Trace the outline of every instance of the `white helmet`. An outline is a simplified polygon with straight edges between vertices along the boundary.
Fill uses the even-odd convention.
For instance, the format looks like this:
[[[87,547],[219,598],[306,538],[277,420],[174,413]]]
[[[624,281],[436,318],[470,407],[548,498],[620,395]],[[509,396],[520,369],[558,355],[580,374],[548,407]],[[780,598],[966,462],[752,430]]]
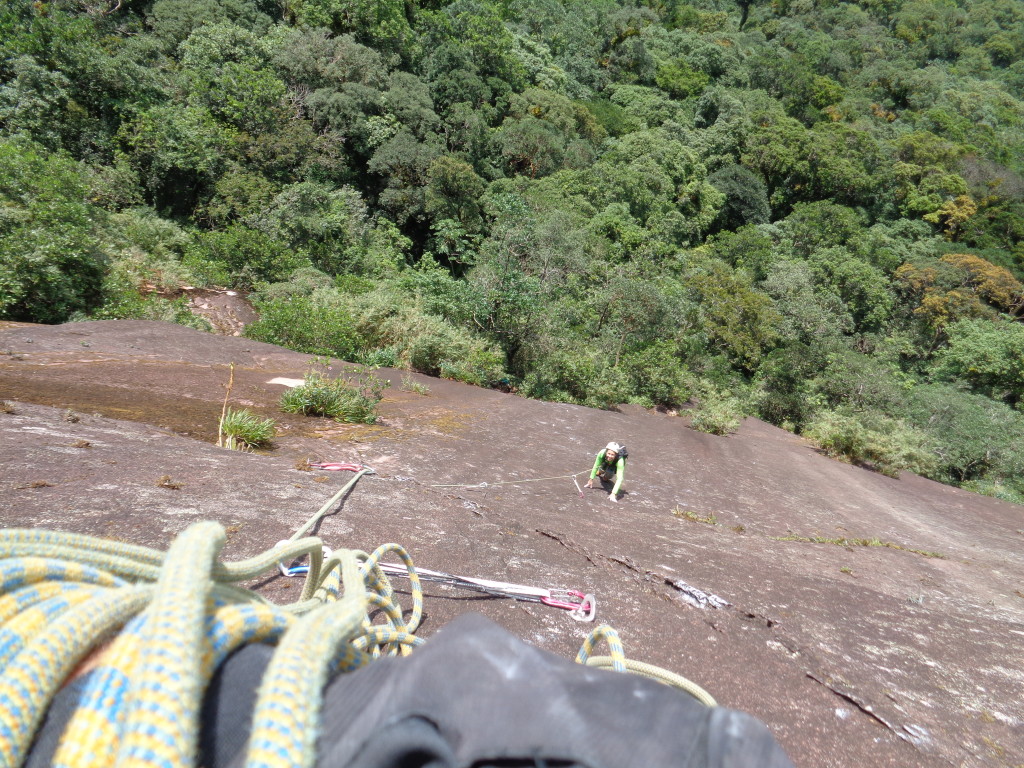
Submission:
[[[618,454],[621,450],[621,446],[618,443],[614,442],[609,442],[604,450],[608,451],[612,451]]]

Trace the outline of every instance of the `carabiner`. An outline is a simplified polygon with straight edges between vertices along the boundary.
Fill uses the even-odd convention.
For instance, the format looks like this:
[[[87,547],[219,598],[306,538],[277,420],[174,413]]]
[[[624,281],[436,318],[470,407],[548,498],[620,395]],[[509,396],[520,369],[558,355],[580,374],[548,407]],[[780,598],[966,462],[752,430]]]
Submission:
[[[586,598],[585,594],[579,591],[575,590],[560,588],[548,590],[548,596],[560,600],[568,600],[575,597],[575,602],[578,603]]]
[[[304,565],[288,567],[284,565],[283,561],[279,561],[278,566],[281,573],[287,577],[292,577],[308,573],[309,569],[309,565]],[[327,546],[322,544],[323,559],[325,560],[331,557],[334,552]],[[274,545],[274,549],[291,544],[291,540],[281,540]]]
[[[596,599],[594,595],[589,594],[584,596],[584,602],[580,604],[577,608],[569,612],[570,617],[581,622],[592,622],[596,615]]]

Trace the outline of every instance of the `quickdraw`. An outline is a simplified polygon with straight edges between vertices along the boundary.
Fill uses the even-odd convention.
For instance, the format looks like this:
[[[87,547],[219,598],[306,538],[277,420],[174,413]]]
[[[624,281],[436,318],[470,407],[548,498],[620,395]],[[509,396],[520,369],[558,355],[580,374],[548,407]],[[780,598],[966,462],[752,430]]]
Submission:
[[[415,573],[421,581],[433,582],[516,600],[541,603],[548,606],[566,610],[572,619],[583,622],[592,622],[596,615],[596,599],[594,595],[570,589],[547,589],[454,575],[422,568],[415,568]],[[380,562],[376,566],[387,575],[409,578],[410,569],[405,566]],[[309,567],[305,565],[296,565],[289,567],[279,562],[280,572],[289,578],[308,573]],[[332,555],[330,548],[324,547],[324,560]],[[283,546],[289,542],[283,541],[276,546]]]
[[[536,602],[568,611],[571,618],[583,622],[592,622],[596,614],[596,599],[594,595],[567,589],[544,589],[488,580],[457,576],[430,570],[384,563],[376,563],[383,573],[395,576],[412,578],[413,573],[421,580],[445,584],[452,587],[467,589],[516,600]],[[308,462],[309,468],[336,471],[352,471],[358,474],[331,499],[300,529],[288,540],[277,542],[276,548],[286,547],[311,528],[363,474],[371,474],[375,471],[367,466],[349,462]],[[278,562],[280,573],[288,577],[309,573],[309,565],[286,566],[283,562]],[[580,474],[515,482],[530,482],[571,477],[579,492],[583,495],[575,477]],[[332,552],[328,547],[323,546],[323,560],[330,559]],[[489,485],[485,482],[473,487],[485,488]],[[500,486],[506,483],[493,483]]]

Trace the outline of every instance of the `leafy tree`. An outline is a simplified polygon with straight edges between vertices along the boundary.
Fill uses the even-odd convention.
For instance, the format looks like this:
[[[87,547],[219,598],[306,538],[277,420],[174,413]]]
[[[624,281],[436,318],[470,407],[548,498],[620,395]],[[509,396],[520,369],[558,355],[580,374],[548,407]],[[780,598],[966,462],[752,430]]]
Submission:
[[[324,185],[312,182],[302,182],[285,187],[268,206],[245,221],[248,226],[262,232],[272,240],[285,244],[289,249],[305,252],[319,270],[333,274],[360,270],[361,257],[370,229],[366,207],[358,192],[351,188],[331,189]]]
[[[810,256],[808,261],[819,282],[834,289],[848,309],[858,330],[879,330],[889,318],[895,305],[895,297],[889,287],[889,282],[884,273],[866,262],[852,256],[846,248],[834,247],[816,251]]]
[[[715,223],[726,229],[735,229],[746,224],[767,223],[770,213],[766,188],[762,180],[749,170],[737,165],[730,165],[722,168],[709,176],[708,182],[725,196],[725,202]]]
[[[409,55],[413,36],[407,15],[407,5],[400,0],[287,0],[281,4],[286,18],[295,26],[311,28],[327,28],[336,34],[350,34],[361,43],[381,49],[394,56]]]
[[[613,80],[628,83],[650,84],[654,79],[655,63],[646,47],[642,32],[657,20],[655,14],[647,8],[626,6],[613,11],[608,20],[610,28],[610,36],[606,41],[601,54],[602,65],[607,67]]]
[[[201,233],[186,255],[185,263],[197,270],[206,270],[212,282],[237,288],[250,289],[263,282],[276,282],[286,279],[295,269],[312,266],[306,254],[293,252],[283,243],[273,239],[262,232],[237,224],[225,230]]]
[[[926,221],[942,225],[944,233],[948,239],[955,242],[959,239],[961,231],[967,226],[969,221],[978,211],[978,207],[974,200],[967,195],[958,195],[955,199],[946,201],[941,207],[923,217]]]
[[[637,349],[623,356],[620,361],[620,366],[629,378],[631,398],[641,398],[645,405],[653,406],[658,405],[677,406],[686,402],[690,396],[690,390],[676,344],[668,340],[661,340]]]
[[[414,268],[403,271],[398,279],[398,285],[404,293],[414,298],[417,304],[424,312],[441,317],[455,325],[469,328],[475,325],[474,318],[483,316],[487,310],[483,299],[466,280],[458,279],[431,257],[425,256]]]
[[[676,318],[672,301],[660,287],[642,276],[636,269],[622,268],[608,275],[606,284],[596,291],[592,299],[593,307],[593,336],[608,338],[608,352],[612,357],[612,365],[617,367],[625,350],[641,348],[674,335]]]
[[[583,103],[607,134],[613,136],[620,136],[638,129],[641,127],[640,123],[634,118],[628,110],[606,98],[592,98]]]
[[[512,194],[503,194],[490,199],[491,212],[497,219],[488,237],[482,244],[476,266],[467,276],[474,291],[483,298],[486,314],[475,319],[502,348],[513,373],[522,373],[522,368],[516,369],[516,358],[537,331],[537,322],[542,306],[538,299],[541,292],[539,281],[523,269],[535,245],[534,232],[535,223],[528,207],[522,198]]]
[[[65,157],[48,154],[43,147],[27,139],[0,139],[0,272],[0,318],[29,322],[56,323],[66,321],[74,312],[84,312],[98,304],[106,256],[99,229],[104,213],[85,202],[87,186],[77,165]]]
[[[756,282],[764,280],[778,261],[784,257],[780,252],[779,237],[774,237],[763,227],[747,225],[733,232],[724,231],[710,238],[703,247],[710,253],[736,268],[745,270]]]
[[[908,262],[897,269],[894,274],[896,285],[913,307],[913,312],[936,331],[936,340],[948,324],[964,318],[974,318],[995,315],[995,308],[1018,313],[1021,307],[1022,285],[1008,271],[972,254],[947,254],[940,259],[928,258]]]
[[[171,103],[152,107],[121,127],[119,138],[132,165],[141,177],[150,202],[159,210],[181,215],[189,214],[201,199],[205,198],[226,165],[232,133],[216,120],[207,109],[200,107],[181,108]]]
[[[966,181],[953,169],[958,168],[962,150],[954,144],[928,132],[917,132],[901,136],[896,142],[897,161],[893,166],[893,175],[896,185],[896,192],[902,214],[909,217],[937,214],[949,199],[967,193]]]
[[[434,80],[440,73],[451,70],[455,60],[473,64],[471,69],[488,88],[489,100],[493,105],[506,87],[509,92],[521,90],[527,82],[526,69],[516,53],[517,47],[514,34],[506,27],[497,4],[483,0],[456,0],[437,11],[421,11],[418,21],[425,58],[425,67],[429,80]],[[465,65],[456,68],[465,71]]]
[[[190,90],[189,101],[198,107],[205,108],[217,117],[237,129],[252,134],[258,134],[274,127],[280,120],[279,112],[286,89],[285,83],[269,67],[271,45],[246,29],[227,23],[205,25],[194,31],[179,47],[182,68]]]
[[[799,198],[797,193],[808,183],[810,172],[807,163],[807,130],[793,118],[767,113],[752,115],[754,126],[747,138],[740,162],[757,173],[764,179],[769,191],[769,199],[777,215],[784,212]]]
[[[627,205],[632,216],[640,222],[649,223],[652,217],[660,217],[675,209],[685,217],[687,237],[695,238],[706,232],[716,218],[724,198],[706,179],[706,170],[694,152],[663,129],[633,132],[620,140],[601,157],[592,169],[595,180],[595,190],[605,201]]]
[[[845,346],[835,345],[828,354],[823,367],[814,377],[810,390],[832,408],[843,407],[852,412],[863,413],[879,412],[897,418],[901,413],[906,394],[900,382],[898,369],[889,363]]]
[[[61,71],[51,71],[37,63],[33,56],[21,55],[9,62],[5,68],[12,74],[0,88],[0,123],[8,133],[25,133],[51,149],[60,148],[63,143],[64,116],[71,103],[71,83]]]
[[[397,223],[404,226],[411,219],[419,220],[423,217],[425,209],[425,191],[432,163],[443,154],[439,143],[418,141],[409,131],[402,130],[377,148],[367,165],[368,170],[378,175],[384,183],[379,195],[379,204],[391,214]]]
[[[469,164],[450,156],[441,156],[434,160],[427,172],[429,180],[425,192],[425,211],[433,219],[445,219],[457,221],[465,233],[479,233],[483,225],[481,201],[485,190],[485,184]]]
[[[933,371],[937,377],[962,381],[969,384],[976,390],[994,399],[1016,404],[1024,397],[1024,325],[1009,320],[995,321],[979,318],[965,318],[949,325],[946,330],[949,339],[948,346],[936,352]]]
[[[854,126],[830,123],[814,125],[808,136],[806,149],[808,165],[809,187],[801,196],[806,198],[821,199],[826,198],[849,205],[876,206],[876,198],[887,176],[888,162],[885,148],[868,133]]]
[[[972,288],[981,298],[1003,311],[1013,314],[1019,314],[1024,307],[1024,285],[1006,269],[995,265],[984,259],[971,254],[946,254],[939,260],[963,272],[964,277],[963,284]]]
[[[828,200],[807,203],[799,203],[795,205],[791,214],[782,222],[781,227],[792,244],[793,252],[805,258],[820,249],[845,245],[862,232],[865,222],[864,217],[853,209],[836,204]]]
[[[949,323],[965,317],[978,317],[986,314],[986,307],[975,293],[963,285],[962,274],[952,266],[933,258],[903,264],[894,272],[895,286],[904,296],[909,305],[913,307],[913,313],[935,331],[935,341]]]
[[[172,51],[194,31],[206,25],[228,22],[258,34],[265,33],[272,23],[276,12],[267,13],[271,4],[256,2],[252,0],[155,0],[148,10],[147,21],[156,37],[161,40],[168,51]]]
[[[661,90],[639,85],[614,84],[607,89],[609,100],[629,117],[630,123],[640,122],[640,127],[653,129],[661,126],[670,121],[682,124],[685,120],[681,105]],[[629,133],[620,129],[620,133]]]
[[[911,55],[921,62],[934,59],[951,59],[956,56],[962,44],[960,40],[960,29],[966,20],[964,12],[951,0],[942,0],[935,2],[928,0],[908,0],[893,17],[893,34],[908,44]]]
[[[879,221],[866,229],[860,228],[851,232],[843,242],[855,255],[880,269],[888,275],[892,275],[901,264],[922,260],[942,247],[940,239],[933,234],[926,222],[903,219]]]
[[[112,139],[128,106],[158,97],[160,76],[145,59],[146,43],[133,45],[133,38],[108,34],[101,22],[71,7],[52,4],[6,4],[0,14],[0,121],[7,133],[25,132],[51,149],[61,148],[80,158],[91,158],[109,162],[114,149]]]
[[[532,178],[548,175],[561,167],[566,156],[567,142],[566,137],[557,127],[546,121],[530,115],[519,118],[506,118],[497,134],[496,140],[511,172],[525,174]]]
[[[284,28],[278,33],[273,60],[295,101],[302,105],[304,115],[309,117],[318,130],[334,132],[339,141],[343,136],[349,151],[364,156],[371,150],[370,139],[374,124],[367,118],[379,116],[383,112],[384,94],[388,85],[388,68],[379,52],[358,43],[351,35],[344,34],[332,37],[323,29],[297,30]]]
[[[930,435],[939,461],[938,478],[956,483],[985,478],[990,480],[1017,477],[1024,471],[1024,455],[1019,438],[1024,422],[1022,415],[1005,404],[980,395],[967,393],[949,384],[930,384],[917,387],[911,392],[907,407],[907,416],[910,422]]]
[[[658,66],[655,81],[659,87],[675,98],[682,99],[699,96],[708,85],[711,79],[706,73],[695,69],[684,59],[676,59]]]
[[[811,383],[825,361],[827,348],[798,341],[791,341],[763,355],[753,380],[758,388],[756,399],[757,415],[770,422],[792,430],[799,429],[812,418],[819,406],[811,397]]]
[[[397,71],[391,74],[388,90],[384,93],[384,110],[386,115],[393,117],[396,124],[406,129],[420,140],[427,140],[433,136],[441,120],[435,111],[428,85],[419,78],[409,73]]]
[[[702,322],[714,344],[731,356],[739,367],[748,371],[755,370],[765,352],[771,349],[777,338],[780,318],[769,297],[753,288],[747,279],[721,262],[710,261],[685,276],[685,283],[696,295],[700,304]]]
[[[783,339],[808,344],[826,344],[828,339],[836,339],[854,331],[854,319],[840,297],[830,285],[818,286],[812,270],[805,262],[784,259],[774,263],[759,287],[773,299],[775,309],[780,313],[779,333]]]

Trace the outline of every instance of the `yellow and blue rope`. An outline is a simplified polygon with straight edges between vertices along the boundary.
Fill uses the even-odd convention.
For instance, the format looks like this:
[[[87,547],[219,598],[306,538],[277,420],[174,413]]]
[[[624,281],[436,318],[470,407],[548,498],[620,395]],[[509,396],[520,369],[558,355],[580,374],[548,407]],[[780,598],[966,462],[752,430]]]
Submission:
[[[224,564],[219,558],[226,534],[218,523],[196,523],[176,538],[166,552],[79,535],[35,530],[0,530],[0,768],[21,766],[48,705],[82,660],[110,638],[89,675],[55,753],[54,765],[69,768],[100,768],[116,764],[138,768],[179,768],[195,764],[201,702],[213,673],[230,652],[247,643],[265,641],[277,644],[258,691],[246,763],[251,768],[305,767],[314,763],[323,687],[331,674],[353,670],[382,655],[407,654],[423,641],[415,635],[423,615],[422,588],[410,555],[397,544],[384,544],[371,554],[341,549],[325,558],[319,538],[296,538],[247,560]],[[281,607],[234,583],[258,577],[301,555],[309,557],[310,566],[299,601]],[[613,669],[637,671],[674,684],[678,683],[626,660],[616,632],[602,625],[587,638],[578,661],[605,666],[604,657],[592,657],[593,647],[603,640],[609,644]],[[390,582],[378,565],[387,554],[395,554],[408,569],[413,606],[408,615],[400,608]]]

